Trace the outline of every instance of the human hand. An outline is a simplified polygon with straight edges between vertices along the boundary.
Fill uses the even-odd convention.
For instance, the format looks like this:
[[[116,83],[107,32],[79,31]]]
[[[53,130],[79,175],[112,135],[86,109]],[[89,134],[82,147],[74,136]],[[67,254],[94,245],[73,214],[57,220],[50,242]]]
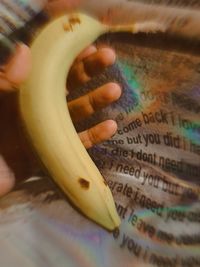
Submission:
[[[72,90],[90,80],[92,76],[96,75],[108,66],[114,63],[115,59],[115,54],[113,50],[109,48],[102,48],[98,49],[92,45],[86,49],[76,60],[70,71],[68,83],[68,91]],[[77,122],[90,116],[97,110],[108,105],[119,98],[121,93],[121,90],[118,84],[113,83],[109,83],[79,98],[68,103],[68,107],[73,121]],[[13,90],[18,87],[21,82],[26,78],[30,69],[31,61],[30,51],[28,47],[22,44],[16,48],[16,53],[9,63],[2,68],[0,75],[0,90],[5,91]],[[115,122],[111,120],[99,124],[96,126],[83,132],[79,133],[79,136],[86,148],[88,148],[111,137],[115,133],[117,126]]]
[[[14,103],[15,99],[13,93],[7,94],[3,93],[0,97],[0,116],[1,126],[3,130],[0,134],[0,196],[4,195],[12,189],[15,183],[16,179],[25,179],[29,177],[37,164],[33,158],[32,154],[25,143],[24,139],[19,131],[18,118],[17,110]],[[89,81],[91,77],[99,73],[108,66],[115,62],[115,54],[113,50],[108,48],[98,48],[94,46],[90,46],[77,58],[71,69],[68,82],[68,89],[73,90],[77,86]],[[69,110],[73,121],[75,123],[92,115],[95,111],[108,105],[120,97],[121,91],[119,85],[113,83],[109,83],[79,98],[68,103]],[[31,56],[29,48],[23,44],[17,46],[16,52],[12,59],[4,66],[0,70],[0,91],[7,91],[15,89],[27,76],[31,67]],[[101,123],[91,128],[79,133],[80,138],[86,148],[110,138],[116,132],[117,128],[116,122],[109,120]]]
[[[19,85],[27,76],[30,70],[31,64],[31,59],[30,50],[26,45],[22,44],[17,44],[15,54],[12,58],[5,66],[0,66],[0,90],[11,90]],[[76,9],[84,0],[48,0],[46,5],[44,9],[50,17],[54,17],[64,12]]]

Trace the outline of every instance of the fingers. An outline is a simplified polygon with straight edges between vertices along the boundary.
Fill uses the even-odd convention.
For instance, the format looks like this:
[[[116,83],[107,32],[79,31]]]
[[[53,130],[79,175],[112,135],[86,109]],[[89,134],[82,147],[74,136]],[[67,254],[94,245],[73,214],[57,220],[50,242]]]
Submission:
[[[79,57],[79,58],[72,67],[69,73],[68,84],[69,90],[77,87],[80,86],[86,82],[87,82],[94,76],[100,74],[104,69],[110,65],[114,64],[114,63],[116,59],[116,55],[112,48],[102,48],[98,50],[96,50],[96,52],[94,47],[90,47],[90,50],[89,50],[85,52],[86,54]]]
[[[92,54],[95,54],[93,53],[97,52],[97,47],[95,45],[91,45],[85,49],[81,54],[80,52],[80,55],[76,58],[75,63],[79,63],[81,61],[85,58],[86,58]]]
[[[86,149],[90,148],[91,147],[96,144],[100,143],[110,138],[116,133],[117,129],[117,125],[115,121],[111,120],[107,120],[87,130],[80,133],[79,132],[79,136],[82,142]]]
[[[11,90],[25,80],[30,70],[31,66],[31,57],[30,50],[26,45],[22,44],[21,44],[17,46],[15,54],[7,64],[1,68],[0,73],[0,90]]]
[[[68,103],[68,106],[71,117],[74,122],[77,122],[90,116],[96,111],[100,109],[105,107],[120,98],[121,93],[121,89],[119,85],[114,83],[109,83],[83,96]]]
[[[69,75],[68,84],[69,89],[73,89],[87,82],[94,76],[99,74],[107,67],[115,62],[116,58],[115,52],[109,48],[103,47],[98,50],[95,46],[90,46],[80,55],[79,55],[70,71]],[[84,96],[81,97],[68,103],[68,105],[71,117],[74,122],[77,122],[92,115],[96,111],[100,109],[105,107],[120,98],[121,93],[121,89],[119,85],[114,83],[109,83],[105,85]],[[88,148],[92,147],[92,146],[108,139],[114,135],[117,129],[117,125],[115,121],[111,120],[106,120],[108,121],[103,122],[88,130],[81,132],[79,136],[85,147]]]

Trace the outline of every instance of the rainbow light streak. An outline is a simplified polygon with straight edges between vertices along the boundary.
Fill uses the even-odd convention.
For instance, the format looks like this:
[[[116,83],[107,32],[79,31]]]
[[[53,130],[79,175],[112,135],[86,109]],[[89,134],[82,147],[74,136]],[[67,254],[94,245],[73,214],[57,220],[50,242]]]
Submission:
[[[129,92],[130,92],[132,96],[135,101],[134,106],[134,111],[142,110],[141,109],[141,102],[139,92],[141,91],[141,87],[138,82],[136,76],[135,76],[133,68],[130,66],[129,66],[127,62],[121,59],[119,60],[118,61],[118,65],[120,69],[121,69],[126,81],[128,85]],[[132,108],[130,105],[129,108]]]
[[[109,242],[111,233],[110,234],[102,228],[97,228],[96,230],[92,229],[82,231],[81,226],[80,227],[80,231],[77,231],[77,229],[73,229],[73,226],[68,225],[64,224],[60,221],[56,220],[52,220],[48,218],[44,218],[48,226],[53,229],[57,229],[59,231],[59,235],[64,236],[69,240],[70,238],[70,246],[67,245],[67,251],[69,251],[68,259],[71,259],[71,262],[75,262],[75,264],[69,267],[75,266],[78,262],[82,267],[99,267],[104,266],[104,261],[109,259],[109,255],[107,255],[107,250],[106,248]]]

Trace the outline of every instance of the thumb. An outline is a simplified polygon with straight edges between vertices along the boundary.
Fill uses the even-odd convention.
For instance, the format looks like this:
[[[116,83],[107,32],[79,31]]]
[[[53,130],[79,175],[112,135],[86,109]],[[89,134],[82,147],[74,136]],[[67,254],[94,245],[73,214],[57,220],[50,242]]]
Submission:
[[[13,88],[17,87],[20,83],[24,81],[28,74],[30,70],[31,66],[31,56],[30,49],[24,44],[18,44],[14,55],[5,66],[1,67],[0,72],[0,90],[13,90]]]

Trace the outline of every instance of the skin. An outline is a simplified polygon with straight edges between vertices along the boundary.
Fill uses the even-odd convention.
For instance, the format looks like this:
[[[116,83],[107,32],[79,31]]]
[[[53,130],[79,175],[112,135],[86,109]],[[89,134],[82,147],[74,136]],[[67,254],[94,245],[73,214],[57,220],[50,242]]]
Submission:
[[[15,183],[27,178],[39,169],[37,160],[35,159],[31,150],[21,130],[18,110],[16,104],[16,91],[21,82],[26,78],[31,68],[31,55],[30,50],[25,44],[18,44],[14,55],[6,65],[0,67],[0,116],[1,126],[4,130],[0,132],[0,197],[8,193],[14,187]],[[67,82],[69,91],[74,89],[88,81],[94,76],[102,72],[107,67],[111,65],[115,62],[116,58],[115,52],[111,49],[106,47],[97,47],[92,45],[81,53],[75,61],[70,71],[69,77]],[[98,110],[103,108],[120,98],[121,93],[121,89],[119,85],[115,83],[109,83],[95,89],[87,94],[68,103],[69,109],[72,119],[75,124],[82,120],[91,116]],[[115,134],[117,127],[116,121],[108,120],[102,122],[91,128],[78,134],[85,147],[88,148],[103,141],[108,139]],[[79,1],[51,0],[46,7],[49,13],[54,16],[60,13],[62,9],[69,10],[79,4]]]

